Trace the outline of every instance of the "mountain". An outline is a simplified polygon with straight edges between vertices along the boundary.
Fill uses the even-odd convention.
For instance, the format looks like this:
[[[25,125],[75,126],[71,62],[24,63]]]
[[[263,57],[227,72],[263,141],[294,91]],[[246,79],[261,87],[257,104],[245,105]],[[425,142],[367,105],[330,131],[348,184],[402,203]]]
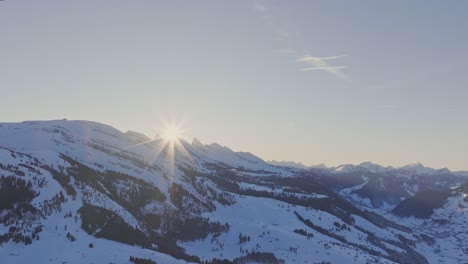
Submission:
[[[389,166],[385,167],[371,162],[363,162],[362,164],[356,165],[349,164],[341,165],[335,168],[328,168],[332,171],[339,172],[359,172],[384,173],[388,173],[403,176],[418,176],[423,175],[448,174],[456,174],[462,176],[468,175],[468,172],[463,171],[453,172],[446,168],[440,169],[435,169],[427,167],[420,163],[411,164],[400,167],[393,167]]]
[[[465,172],[453,172],[447,169],[434,169],[426,167],[419,163],[407,165],[397,168],[388,166],[384,167],[380,165],[369,162],[365,162],[358,165],[347,164],[332,168],[328,168],[326,173],[322,168],[321,173],[313,168],[308,169],[318,174],[322,174],[317,179],[323,184],[333,189],[355,203],[360,204],[372,209],[388,209],[393,208],[403,200],[413,196],[419,191],[428,190],[442,190],[459,186],[468,180]]]
[[[316,165],[308,166],[305,165],[300,162],[288,161],[280,161],[272,160],[267,162],[269,163],[269,164],[277,166],[286,167],[290,167],[300,169],[305,169],[303,170],[310,169],[321,169],[328,170],[328,169],[324,164],[320,164]]]
[[[432,215],[435,208],[436,209],[442,207],[445,203],[449,194],[447,191],[428,190],[424,190],[418,192],[413,196],[406,199],[399,203],[398,206],[393,209],[393,213],[394,213],[400,216],[413,216],[419,218],[426,218]]]
[[[153,139],[136,132],[122,132],[107,125],[88,121],[30,121],[19,123],[0,123],[0,258],[3,263],[231,263],[431,263],[447,262],[460,263],[468,261],[466,224],[468,201],[465,175],[444,170],[425,171],[420,168],[381,168],[373,164],[347,165],[346,169],[298,168],[284,164],[270,164],[250,153],[237,152],[218,144],[204,144],[198,140],[169,142],[159,136]],[[446,199],[415,217],[407,213],[421,207],[420,191],[428,189],[447,193]]]
[[[300,162],[288,161],[280,161],[272,160],[267,162],[269,163],[269,164],[277,166],[285,167],[289,167],[301,169],[307,169],[310,167],[306,166]]]

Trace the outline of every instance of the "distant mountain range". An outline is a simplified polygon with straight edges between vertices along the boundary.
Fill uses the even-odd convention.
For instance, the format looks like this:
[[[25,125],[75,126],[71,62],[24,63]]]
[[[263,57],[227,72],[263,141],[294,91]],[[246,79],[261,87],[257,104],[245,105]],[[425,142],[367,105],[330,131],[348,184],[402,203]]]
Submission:
[[[400,167],[395,167],[389,166],[385,167],[371,162],[364,162],[360,164],[356,165],[350,164],[345,164],[335,167],[328,167],[323,164],[307,166],[299,162],[289,161],[277,161],[273,160],[268,162],[269,164],[279,166],[290,167],[302,169],[322,169],[327,170],[331,172],[357,172],[361,171],[375,173],[391,173],[403,175],[428,175],[448,173],[460,176],[468,177],[468,171],[451,171],[447,168],[437,169],[427,167],[420,163],[416,163],[407,165]]]
[[[162,138],[150,138],[140,133],[131,131],[124,133],[104,124],[87,121],[56,120],[52,121],[30,121],[19,123],[0,123],[0,258],[2,263],[441,263],[468,263],[468,189],[466,172],[452,172],[447,169],[433,169],[417,164],[397,168],[380,166],[369,162],[328,168],[322,165],[309,167],[293,162],[267,162],[248,152],[237,152],[218,144],[204,144],[198,140],[169,142]]]

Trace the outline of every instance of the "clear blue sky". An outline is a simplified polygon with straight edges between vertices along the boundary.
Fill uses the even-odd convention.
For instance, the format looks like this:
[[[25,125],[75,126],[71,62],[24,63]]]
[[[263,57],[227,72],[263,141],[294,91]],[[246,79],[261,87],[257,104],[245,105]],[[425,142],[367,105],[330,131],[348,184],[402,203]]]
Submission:
[[[197,137],[204,143],[217,142],[237,150],[250,151],[265,159],[301,161],[306,164],[324,163],[330,165],[368,161],[395,166],[416,162],[435,167],[448,167],[455,170],[468,170],[468,28],[468,1],[155,1],[37,1],[8,0],[0,2],[0,121],[67,118],[93,120],[109,124],[123,131],[130,129],[152,135],[161,124],[160,118],[174,117],[183,121],[188,130],[186,137]]]

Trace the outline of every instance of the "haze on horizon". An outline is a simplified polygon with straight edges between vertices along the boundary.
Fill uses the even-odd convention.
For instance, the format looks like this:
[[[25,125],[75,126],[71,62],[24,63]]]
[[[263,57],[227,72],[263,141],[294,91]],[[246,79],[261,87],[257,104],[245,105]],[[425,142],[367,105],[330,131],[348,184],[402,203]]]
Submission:
[[[466,72],[468,62],[467,1],[396,1],[386,2],[364,1],[298,1],[293,4],[283,1],[208,1],[186,2],[179,1],[155,2],[107,1],[0,1],[0,89],[3,99],[0,105],[0,122],[11,122],[38,119],[80,119],[97,121],[111,125],[123,131],[132,130],[152,136],[162,128],[161,119],[184,123],[186,138],[196,137],[204,143],[216,142],[239,151],[249,151],[266,160],[292,160],[309,165],[323,163],[329,166],[370,161],[383,165],[398,166],[419,162],[427,166],[455,170],[468,170],[468,80]]]

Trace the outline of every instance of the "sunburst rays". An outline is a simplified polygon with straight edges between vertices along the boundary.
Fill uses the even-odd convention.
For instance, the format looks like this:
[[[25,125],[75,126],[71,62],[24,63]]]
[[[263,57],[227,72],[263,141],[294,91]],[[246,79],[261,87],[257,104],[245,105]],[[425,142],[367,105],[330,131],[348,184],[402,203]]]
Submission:
[[[152,150],[146,158],[150,165],[155,165],[156,162],[165,175],[169,176],[171,181],[174,179],[176,160],[181,159],[191,165],[195,163],[189,152],[184,145],[185,142],[184,135],[188,130],[181,121],[177,122],[173,121],[161,120],[163,127],[162,129],[156,130],[158,132],[154,139],[147,140],[127,147],[120,151],[125,151],[143,146],[147,146]]]

